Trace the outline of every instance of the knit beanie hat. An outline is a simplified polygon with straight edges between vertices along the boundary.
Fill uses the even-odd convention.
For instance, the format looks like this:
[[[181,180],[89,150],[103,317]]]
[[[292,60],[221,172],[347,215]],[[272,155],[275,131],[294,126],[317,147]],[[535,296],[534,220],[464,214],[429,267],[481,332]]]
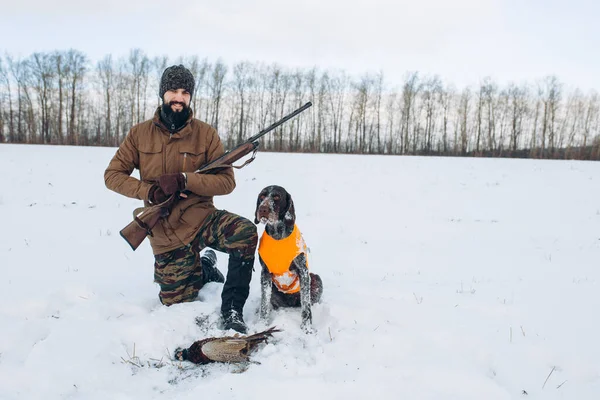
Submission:
[[[159,95],[161,99],[163,99],[164,93],[169,90],[176,90],[182,88],[188,91],[192,95],[194,90],[195,82],[193,75],[187,68],[180,64],[181,65],[174,65],[166,68],[162,75],[159,87]]]

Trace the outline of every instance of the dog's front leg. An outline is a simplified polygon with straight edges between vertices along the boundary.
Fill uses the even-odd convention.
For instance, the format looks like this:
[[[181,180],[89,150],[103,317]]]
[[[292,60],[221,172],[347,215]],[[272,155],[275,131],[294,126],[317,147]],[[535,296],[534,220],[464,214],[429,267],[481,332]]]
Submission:
[[[259,260],[262,267],[261,270],[261,299],[259,316],[261,320],[266,320],[269,316],[271,309],[272,281],[271,274],[263,261],[259,256]]]
[[[311,279],[307,265],[304,252],[294,259],[294,266],[299,277],[300,285],[301,319],[302,317],[301,328],[307,333],[313,333],[312,324],[311,297]]]

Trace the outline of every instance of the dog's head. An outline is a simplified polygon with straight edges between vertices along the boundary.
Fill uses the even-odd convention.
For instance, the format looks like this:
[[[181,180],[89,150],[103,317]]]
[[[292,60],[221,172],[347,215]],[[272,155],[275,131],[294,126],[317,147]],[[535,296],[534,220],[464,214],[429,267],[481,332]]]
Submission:
[[[296,218],[294,204],[291,195],[281,186],[272,185],[264,188],[259,194],[257,200],[254,223],[258,224],[260,222],[271,225],[281,222],[289,226],[294,226]]]

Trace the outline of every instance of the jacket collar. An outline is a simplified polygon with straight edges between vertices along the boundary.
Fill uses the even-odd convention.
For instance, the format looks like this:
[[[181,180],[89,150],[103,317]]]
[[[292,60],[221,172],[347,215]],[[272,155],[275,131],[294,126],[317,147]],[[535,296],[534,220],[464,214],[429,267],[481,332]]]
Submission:
[[[188,135],[192,132],[192,125],[194,117],[193,109],[190,109],[190,114],[188,118],[183,127],[176,131],[172,133],[165,125],[162,121],[160,117],[161,113],[161,106],[158,106],[154,114],[153,121],[154,125],[160,128],[162,132],[172,137],[176,138],[180,138],[184,137]]]

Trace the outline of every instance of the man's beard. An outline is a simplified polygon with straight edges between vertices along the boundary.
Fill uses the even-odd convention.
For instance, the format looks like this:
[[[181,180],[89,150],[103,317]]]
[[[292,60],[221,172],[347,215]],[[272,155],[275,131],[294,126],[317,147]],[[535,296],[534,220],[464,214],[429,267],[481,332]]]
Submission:
[[[163,120],[167,126],[171,130],[177,130],[181,128],[186,122],[190,114],[190,108],[186,104],[182,102],[173,101],[165,105],[163,102],[161,115]],[[182,105],[182,110],[178,111],[173,111],[171,106],[177,104]]]

